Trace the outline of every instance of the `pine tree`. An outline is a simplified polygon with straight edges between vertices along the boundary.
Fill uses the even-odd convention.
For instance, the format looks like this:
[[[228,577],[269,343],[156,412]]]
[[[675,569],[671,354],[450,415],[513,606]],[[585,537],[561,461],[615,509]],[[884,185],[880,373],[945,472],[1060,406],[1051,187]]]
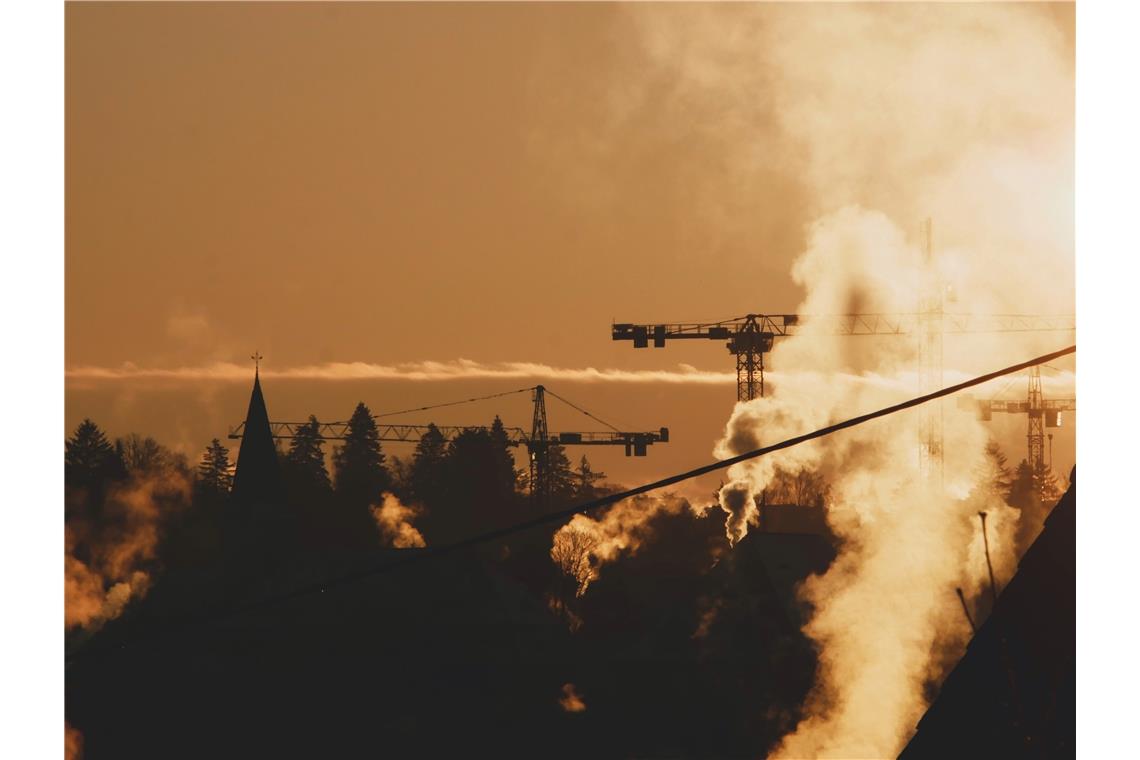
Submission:
[[[115,449],[97,425],[89,419],[84,419],[72,437],[65,442],[65,483],[70,486],[83,487],[100,487],[109,481],[120,478],[124,473],[122,461],[117,455]]]
[[[329,489],[331,485],[325,462],[324,441],[320,433],[320,424],[316,417],[311,415],[308,422],[296,430],[289,450],[284,460],[288,469],[303,488]]]
[[[511,449],[509,437],[500,417],[496,415],[490,428],[490,440],[494,450],[493,471],[493,479],[496,490],[505,495],[514,493],[518,477],[518,472],[515,467],[515,459]]]
[[[1016,468],[1009,488],[1008,503],[1013,506],[1023,511],[1032,510],[1038,506],[1039,501],[1036,497],[1036,489],[1034,485],[1034,474],[1027,460],[1023,459]]]
[[[336,481],[336,493],[350,504],[365,506],[379,502],[380,492],[391,489],[390,476],[384,466],[385,457],[381,450],[378,430],[375,421],[366,405],[360,401],[349,420],[344,444],[335,450],[333,457]]]
[[[547,455],[547,474],[552,498],[566,500],[574,498],[576,493],[577,479],[568,459],[564,448],[559,444],[551,442],[548,446]]]
[[[414,451],[410,472],[409,484],[412,499],[430,510],[441,503],[445,490],[445,463],[447,444],[442,434],[434,424],[429,424],[427,432],[422,436]]]
[[[1055,473],[1048,467],[1042,466],[1034,475],[1033,481],[1035,492],[1037,497],[1045,507],[1051,509],[1062,495],[1063,490]]]
[[[982,473],[983,484],[987,487],[1003,501],[1009,503],[1010,496],[1014,481],[1014,477],[1008,466],[1006,457],[996,442],[991,440],[985,448],[986,459]]]
[[[583,455],[576,473],[577,484],[575,494],[576,498],[585,500],[594,498],[597,494],[598,490],[595,484],[603,480],[607,475],[603,472],[597,472],[593,471],[587,457]]]
[[[213,495],[226,494],[230,491],[233,478],[227,448],[222,445],[218,438],[214,438],[206,449],[198,466],[198,484],[201,489]]]
[[[1010,485],[1008,503],[1023,510],[1051,509],[1063,492],[1057,477],[1049,468],[1042,466],[1035,471],[1024,458],[1019,464]]]

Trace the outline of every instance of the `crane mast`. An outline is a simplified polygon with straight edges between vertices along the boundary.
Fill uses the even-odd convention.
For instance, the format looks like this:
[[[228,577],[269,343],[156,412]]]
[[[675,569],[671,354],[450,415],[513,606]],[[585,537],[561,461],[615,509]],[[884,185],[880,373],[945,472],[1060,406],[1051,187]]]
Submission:
[[[979,420],[990,421],[994,413],[1026,414],[1027,418],[1027,455],[1026,460],[1035,475],[1046,470],[1045,449],[1046,429],[1062,426],[1062,413],[1066,411],[1076,411],[1076,398],[1046,399],[1043,394],[1040,367],[1032,367],[1029,374],[1027,397],[1025,401],[999,400],[981,400],[967,395],[958,400],[958,407],[975,411]]]

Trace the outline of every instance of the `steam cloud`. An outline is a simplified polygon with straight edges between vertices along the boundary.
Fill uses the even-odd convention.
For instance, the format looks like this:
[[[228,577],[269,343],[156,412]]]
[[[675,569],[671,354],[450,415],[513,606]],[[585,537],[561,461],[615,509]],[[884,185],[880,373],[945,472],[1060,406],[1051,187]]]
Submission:
[[[1018,516],[978,481],[985,468],[986,430],[973,416],[950,409],[943,414],[944,486],[919,471],[920,411],[903,413],[729,468],[730,482],[719,493],[730,541],[739,541],[758,520],[756,500],[778,473],[819,472],[831,486],[827,521],[843,542],[838,558],[824,575],[810,577],[800,591],[816,611],[804,631],[821,645],[817,683],[806,706],[808,716],[775,753],[785,757],[875,757],[896,754],[924,710],[923,682],[938,677],[941,659],[931,654],[961,643],[967,632],[954,601],[955,585],[978,595],[986,571],[976,517],[980,504],[995,517],[990,526],[991,549],[999,575],[1008,577],[1014,566],[1013,536]],[[853,358],[842,337],[813,334],[810,321],[801,334],[773,350],[772,363],[816,368],[818,375],[801,374],[795,383],[777,383],[772,396],[737,405],[715,454],[726,457],[904,399],[918,390],[884,383],[854,382],[840,371]],[[805,313],[844,297],[855,275],[870,301],[890,309],[901,309],[916,290],[900,273],[915,270],[918,252],[883,214],[849,207],[822,219],[813,226],[808,249],[797,263],[794,277],[808,289]],[[914,340],[859,353],[858,360],[882,376],[897,375],[918,361]]]
[[[65,721],[65,760],[78,760],[82,757],[83,741],[83,734]]]
[[[659,496],[639,496],[616,503],[597,519],[582,514],[576,515],[555,533],[550,557],[560,569],[577,583],[577,596],[582,596],[592,582],[599,577],[602,566],[613,561],[624,554],[633,555],[651,535],[650,521],[659,514],[676,514],[691,508],[688,501],[676,496],[666,494]]]
[[[573,683],[565,683],[562,688],[562,696],[559,700],[560,705],[564,711],[574,713],[582,712],[586,710],[586,705],[582,698],[577,694],[576,688]]]
[[[799,314],[916,311],[920,296],[935,288],[946,294],[948,311],[963,313],[1071,313],[1073,305],[1073,59],[1052,7],[1000,4],[765,4],[683,7],[670,12],[631,5],[626,12],[640,34],[646,83],[616,85],[614,128],[640,113],[639,93],[663,91],[649,84],[666,78],[671,100],[661,129],[715,136],[734,187],[747,189],[777,171],[804,190],[802,216],[813,219],[792,275],[806,293]],[[827,519],[843,545],[828,573],[808,579],[800,591],[816,610],[804,631],[820,645],[820,669],[802,721],[774,752],[778,758],[896,756],[924,709],[923,683],[939,677],[943,651],[958,652],[968,630],[955,601],[954,586],[978,594],[985,569],[976,511],[988,511],[991,548],[998,577],[1010,577],[1017,513],[997,500],[984,484],[986,429],[950,403],[940,413],[944,426],[944,487],[919,473],[920,411],[915,410],[733,467],[720,497],[729,540],[740,541],[758,518],[755,500],[779,473],[819,472],[831,485]],[[769,397],[737,406],[715,451],[722,458],[916,395],[918,353],[915,339],[851,339],[814,332],[809,321],[799,335],[778,343],[769,360],[785,377],[773,377]],[[1067,344],[1068,335],[947,335],[944,346],[945,380],[971,375]],[[693,211],[714,238],[725,220],[741,219],[725,201],[699,187]],[[924,218],[934,219],[934,263],[925,266],[917,229]]]
[[[395,548],[419,548],[426,547],[426,543],[421,533],[413,526],[412,521],[418,514],[418,510],[404,505],[392,494],[384,492],[380,505],[371,507],[371,511],[384,541]]]
[[[120,615],[130,601],[145,595],[152,581],[147,568],[155,561],[159,538],[160,504],[185,504],[189,498],[190,484],[182,474],[172,471],[133,476],[124,484],[112,488],[101,506],[99,519],[76,518],[65,528],[65,628],[82,627],[92,632]]]

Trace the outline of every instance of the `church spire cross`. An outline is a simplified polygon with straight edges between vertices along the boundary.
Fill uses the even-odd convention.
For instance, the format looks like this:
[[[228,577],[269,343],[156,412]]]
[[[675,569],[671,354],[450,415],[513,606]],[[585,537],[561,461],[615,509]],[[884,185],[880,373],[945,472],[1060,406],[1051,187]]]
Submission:
[[[260,361],[265,357],[256,350],[250,357],[255,363],[255,374],[259,372],[259,367]]]

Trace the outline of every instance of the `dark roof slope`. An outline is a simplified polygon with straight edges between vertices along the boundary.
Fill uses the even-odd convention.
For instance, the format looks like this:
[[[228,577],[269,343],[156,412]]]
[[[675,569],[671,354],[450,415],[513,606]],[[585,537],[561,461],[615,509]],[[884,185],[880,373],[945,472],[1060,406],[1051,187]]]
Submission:
[[[249,506],[275,504],[282,500],[283,494],[280,466],[270,427],[267,411],[258,376],[255,373],[255,380],[250,400],[238,455],[232,493],[235,502]]]

